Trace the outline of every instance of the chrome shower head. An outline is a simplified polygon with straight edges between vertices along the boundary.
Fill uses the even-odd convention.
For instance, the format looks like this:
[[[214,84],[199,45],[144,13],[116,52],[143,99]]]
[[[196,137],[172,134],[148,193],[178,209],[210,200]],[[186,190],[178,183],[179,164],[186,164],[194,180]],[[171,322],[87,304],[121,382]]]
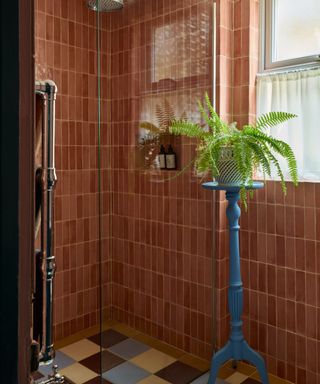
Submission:
[[[90,9],[101,12],[108,12],[117,10],[121,9],[124,5],[124,0],[87,0],[87,5]]]

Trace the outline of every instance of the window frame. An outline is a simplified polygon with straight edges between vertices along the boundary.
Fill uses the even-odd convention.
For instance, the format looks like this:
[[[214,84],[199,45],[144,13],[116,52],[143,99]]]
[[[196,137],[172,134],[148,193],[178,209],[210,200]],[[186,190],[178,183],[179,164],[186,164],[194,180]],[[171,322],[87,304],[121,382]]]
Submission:
[[[278,61],[273,61],[274,39],[273,33],[274,29],[274,23],[275,19],[274,15],[275,11],[275,0],[262,0],[260,3],[260,26],[261,24],[260,33],[260,72],[272,71],[291,68],[293,69],[298,68],[318,66],[320,65],[320,54],[313,55],[291,59]]]

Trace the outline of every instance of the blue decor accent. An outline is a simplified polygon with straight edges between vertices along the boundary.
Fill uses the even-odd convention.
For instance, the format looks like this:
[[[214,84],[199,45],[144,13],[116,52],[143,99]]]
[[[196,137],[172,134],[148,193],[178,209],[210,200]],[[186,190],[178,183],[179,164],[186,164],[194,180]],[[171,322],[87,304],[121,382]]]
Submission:
[[[231,328],[229,339],[224,347],[214,354],[212,359],[210,375],[208,384],[215,384],[219,368],[222,364],[231,359],[237,361],[244,360],[255,365],[260,375],[263,384],[268,384],[269,380],[264,360],[261,356],[250,347],[244,338],[242,330],[243,294],[243,286],[241,278],[240,265],[239,242],[239,220],[241,212],[238,202],[240,198],[240,185],[234,184],[218,184],[217,182],[203,183],[203,188],[211,190],[225,190],[228,203],[226,214],[228,219],[230,236],[229,240],[230,250],[229,290],[228,291],[228,305],[231,318],[230,324]],[[249,190],[260,189],[265,185],[261,182],[252,182],[254,183],[245,187]]]

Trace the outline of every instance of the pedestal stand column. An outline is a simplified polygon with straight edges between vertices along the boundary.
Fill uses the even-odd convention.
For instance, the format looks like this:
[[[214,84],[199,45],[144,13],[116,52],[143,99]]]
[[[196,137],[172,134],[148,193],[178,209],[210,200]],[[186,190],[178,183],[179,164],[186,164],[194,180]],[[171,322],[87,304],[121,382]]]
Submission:
[[[223,348],[214,354],[211,364],[211,370],[208,384],[214,384],[216,380],[219,368],[222,364],[231,359],[237,361],[244,360],[255,365],[260,375],[263,384],[268,384],[269,382],[264,360],[261,356],[250,347],[244,338],[242,330],[243,294],[243,287],[240,268],[239,237],[239,220],[241,212],[238,203],[240,196],[240,186],[230,185],[219,185],[217,182],[203,184],[204,188],[212,190],[226,190],[226,199],[228,200],[227,215],[229,226],[230,240],[229,238],[230,251],[230,256],[228,300],[228,306],[231,318],[230,325],[231,327],[229,339]],[[247,189],[261,189],[264,183],[254,182],[253,185],[247,187]]]

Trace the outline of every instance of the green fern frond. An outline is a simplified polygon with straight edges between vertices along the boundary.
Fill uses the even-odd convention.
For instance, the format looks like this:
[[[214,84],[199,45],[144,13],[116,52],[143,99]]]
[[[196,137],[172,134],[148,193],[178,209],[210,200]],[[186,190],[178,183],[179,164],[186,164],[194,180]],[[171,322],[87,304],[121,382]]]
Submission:
[[[194,124],[194,123],[183,120],[178,120],[171,122],[169,129],[170,133],[174,134],[175,135],[182,135],[195,138],[201,139],[205,137],[207,133],[200,128],[198,124]]]
[[[199,151],[196,162],[196,167],[198,172],[202,173],[207,171],[208,170],[213,170],[213,173],[217,172],[216,171],[212,157],[212,154],[209,148],[205,148],[204,150],[200,151]]]
[[[253,137],[255,137],[258,142],[265,143],[270,147],[278,154],[284,158],[287,162],[290,176],[295,186],[298,184],[297,164],[295,156],[290,146],[286,143],[284,141],[278,140],[264,133],[253,128],[247,128],[246,131],[250,133]]]
[[[208,133],[201,124],[188,121],[184,118],[170,121],[169,126],[170,133],[177,135],[183,135],[192,138],[198,139],[197,154],[195,162],[196,169],[202,173],[211,172],[214,177],[219,176],[219,163],[221,159],[221,153],[226,146],[233,149],[233,158],[239,175],[240,183],[240,194],[241,200],[247,210],[247,200],[248,196],[247,187],[253,184],[253,172],[258,166],[265,175],[271,176],[271,164],[275,167],[277,173],[280,179],[281,185],[284,193],[286,193],[286,186],[283,173],[278,158],[280,156],[284,158],[288,165],[290,177],[296,186],[298,181],[297,163],[293,152],[291,148],[288,144],[269,135],[264,129],[275,126],[295,117],[296,115],[284,112],[271,112],[260,116],[255,125],[244,125],[241,129],[237,128],[235,123],[229,125],[222,121],[214,109],[210,100],[209,95],[205,93],[204,102],[198,101],[199,110],[206,127],[210,127]],[[167,104],[162,108],[158,108],[157,114],[163,125],[164,123],[164,115],[171,116],[173,112]],[[249,195],[252,196],[252,190]]]
[[[259,130],[272,127],[283,123],[289,120],[297,117],[297,115],[285,112],[270,112],[260,116],[257,121],[255,127]]]
[[[213,126],[214,125],[216,129],[215,130],[219,132],[227,132],[227,126],[220,118],[214,108],[212,104],[209,96],[207,92],[205,94],[205,99],[206,105],[211,116],[211,120]]]
[[[247,137],[247,141],[246,144],[252,152],[253,158],[256,167],[260,165],[264,174],[268,175],[270,178],[271,174],[271,169],[269,161],[263,150],[251,137]]]
[[[204,121],[210,128],[215,128],[213,127],[212,126],[212,121],[211,123],[210,118],[207,113],[201,101],[199,99],[198,104],[198,108]]]

